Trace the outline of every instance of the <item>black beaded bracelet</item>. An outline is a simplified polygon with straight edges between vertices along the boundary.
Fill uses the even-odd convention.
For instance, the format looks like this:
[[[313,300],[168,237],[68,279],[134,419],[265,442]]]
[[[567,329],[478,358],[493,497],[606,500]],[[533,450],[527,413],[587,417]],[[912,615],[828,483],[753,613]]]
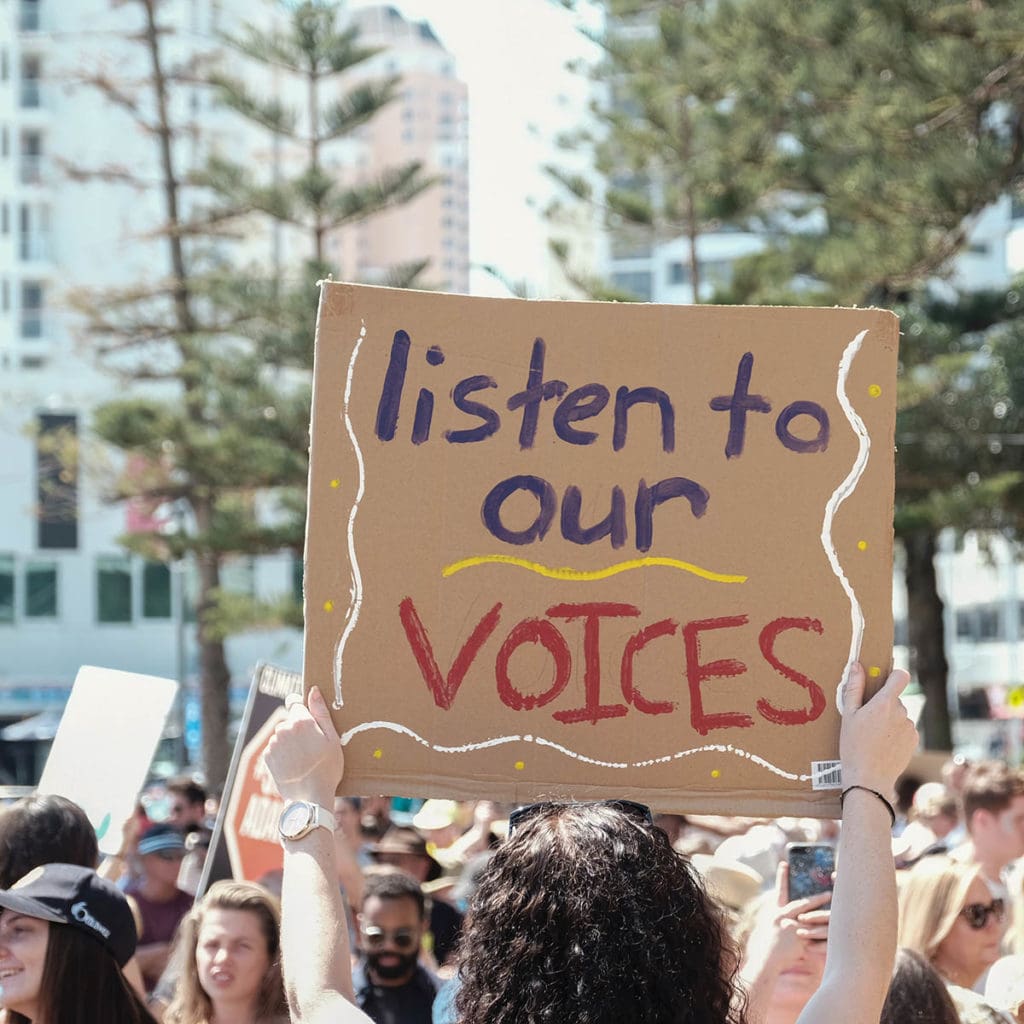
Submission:
[[[882,802],[888,811],[891,819],[891,825],[895,827],[896,821],[896,813],[894,808],[890,801],[881,793],[871,788],[859,785],[852,785],[842,790],[840,797],[840,805],[843,806],[846,797],[849,792],[853,790],[861,790],[869,793],[875,796],[878,800]]]

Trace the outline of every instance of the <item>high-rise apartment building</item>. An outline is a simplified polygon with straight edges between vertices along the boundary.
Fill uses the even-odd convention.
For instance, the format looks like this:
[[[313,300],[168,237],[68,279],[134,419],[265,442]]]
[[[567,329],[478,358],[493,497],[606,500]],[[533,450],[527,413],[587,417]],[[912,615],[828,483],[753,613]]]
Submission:
[[[159,189],[145,187],[158,179],[154,142],[122,109],[84,81],[91,77],[118,84],[124,105],[147,105],[145,54],[129,38],[142,25],[139,5],[96,0],[8,0],[0,4],[0,729],[32,713],[62,706],[79,665],[92,664],[194,680],[197,670],[189,601],[190,566],[148,562],[123,550],[117,540],[153,511],[102,500],[120,462],[90,437],[90,412],[124,385],[97,368],[71,303],[75,292],[157,279],[167,271]],[[427,26],[409,24],[392,9],[360,13],[369,45],[380,48],[370,73],[402,75],[401,98],[359,134],[325,150],[325,164],[340,176],[370,177],[387,165],[418,158],[442,180],[410,206],[343,230],[333,240],[339,276],[380,281],[393,264],[429,257],[425,283],[465,291],[467,278],[466,92],[446,51]],[[175,155],[180,175],[201,164],[210,139],[236,159],[250,153],[254,166],[265,169],[270,146],[199,85],[176,93],[175,119],[189,127]],[[235,0],[164,0],[160,18],[174,31],[163,38],[168,67],[219,45],[220,34],[272,9]],[[296,668],[300,661],[300,634],[282,629],[229,638],[228,655],[237,699],[245,693],[250,668],[261,658]],[[224,584],[268,598],[291,589],[297,577],[291,555],[281,554],[230,566]],[[245,239],[247,257],[270,265],[276,254],[271,230],[258,229]],[[0,784],[26,767],[0,743]],[[277,253],[300,268],[302,239],[291,234]],[[58,456],[69,445],[79,449],[77,473]],[[156,511],[168,530],[176,529],[173,512]],[[76,174],[75,167],[104,172],[97,178]]]
[[[357,132],[353,143],[355,159],[337,170],[354,183],[364,183],[410,160],[419,160],[437,184],[409,203],[338,233],[331,241],[332,252],[347,279],[385,283],[392,268],[430,255],[431,261],[421,281],[447,292],[467,293],[469,289],[468,158],[467,87],[455,77],[454,61],[428,23],[407,21],[394,6],[384,5],[353,10],[349,17],[359,29],[360,42],[381,51],[359,67],[359,78],[401,76],[399,99]]]

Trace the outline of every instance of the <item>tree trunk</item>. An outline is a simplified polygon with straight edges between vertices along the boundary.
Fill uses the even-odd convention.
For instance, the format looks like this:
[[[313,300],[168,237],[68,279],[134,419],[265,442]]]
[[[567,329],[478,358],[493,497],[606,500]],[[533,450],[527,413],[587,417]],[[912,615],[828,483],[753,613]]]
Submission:
[[[199,591],[197,601],[197,638],[199,658],[200,698],[202,729],[202,757],[207,786],[213,791],[221,792],[228,772],[231,751],[228,741],[230,672],[227,664],[223,639],[212,631],[207,619],[215,603],[214,596],[220,585],[220,558],[214,551],[200,549],[197,553]],[[198,535],[207,536],[210,525],[211,511],[207,503],[197,503],[194,509]]]
[[[933,750],[952,750],[952,731],[947,696],[948,665],[945,653],[943,602],[938,592],[934,561],[937,544],[937,530],[922,529],[911,532],[901,538],[906,552],[905,580],[908,598],[908,623],[911,663],[926,699],[921,720],[925,748]]]

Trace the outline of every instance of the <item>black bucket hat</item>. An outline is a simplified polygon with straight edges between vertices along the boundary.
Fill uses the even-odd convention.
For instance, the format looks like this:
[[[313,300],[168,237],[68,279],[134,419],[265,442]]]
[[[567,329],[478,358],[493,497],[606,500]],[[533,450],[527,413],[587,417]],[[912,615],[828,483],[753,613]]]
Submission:
[[[138,942],[135,921],[126,898],[117,887],[87,868],[65,864],[49,864],[34,870],[19,880],[9,890],[0,890],[0,907],[23,915],[76,928],[98,940],[122,968],[134,953]]]

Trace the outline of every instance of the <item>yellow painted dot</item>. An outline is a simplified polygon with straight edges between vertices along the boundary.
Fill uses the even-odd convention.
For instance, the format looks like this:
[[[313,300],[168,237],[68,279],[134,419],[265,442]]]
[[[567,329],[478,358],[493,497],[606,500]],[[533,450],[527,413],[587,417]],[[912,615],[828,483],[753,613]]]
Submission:
[[[327,612],[331,612],[334,606],[332,600],[328,600],[324,602],[323,608]]]
[[[882,671],[880,667],[876,666],[871,666],[869,669],[869,674],[871,677],[876,678],[880,676]]]
[[[712,778],[720,778],[721,774],[720,770],[714,768],[711,772]]]
[[[522,771],[525,767],[525,763],[522,761],[517,761],[514,766],[517,771]]]
[[[383,755],[382,749],[378,748],[373,751],[373,757],[376,759],[381,759]]]
[[[330,481],[330,488],[337,489],[340,485],[340,479],[334,479]]]
[[[870,396],[876,398],[880,396],[882,392],[881,386],[877,384],[873,384],[868,387],[868,392]]]
[[[864,540],[859,540],[857,546],[860,551],[865,551],[868,547],[868,542]]]

